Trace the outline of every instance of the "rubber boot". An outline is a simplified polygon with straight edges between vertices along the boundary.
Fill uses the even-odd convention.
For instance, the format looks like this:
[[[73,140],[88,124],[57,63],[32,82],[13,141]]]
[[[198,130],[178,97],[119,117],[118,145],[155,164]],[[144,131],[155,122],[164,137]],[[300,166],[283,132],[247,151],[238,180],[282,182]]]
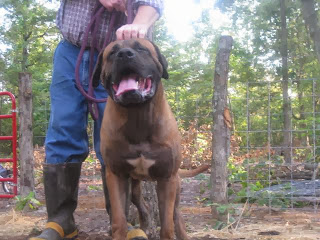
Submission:
[[[30,238],[29,240],[53,240],[76,239],[78,232],[73,215],[73,213],[77,207],[78,191],[79,180],[81,171],[81,163],[65,163],[61,164],[44,164],[43,168],[44,178],[44,184],[46,204],[48,216],[48,222],[44,230],[39,236]]]

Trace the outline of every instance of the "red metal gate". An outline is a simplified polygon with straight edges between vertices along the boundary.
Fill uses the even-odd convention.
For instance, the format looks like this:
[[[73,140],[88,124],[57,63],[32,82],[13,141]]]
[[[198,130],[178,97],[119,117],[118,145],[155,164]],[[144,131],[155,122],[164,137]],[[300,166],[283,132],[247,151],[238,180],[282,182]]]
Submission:
[[[12,136],[0,136],[0,141],[6,140],[7,141],[11,141],[12,143],[12,158],[0,158],[0,163],[8,162],[12,162],[12,170],[13,176],[8,178],[0,178],[0,182],[2,184],[1,182],[8,182],[13,183],[13,189],[12,193],[4,194],[0,195],[0,198],[11,198],[17,195],[17,138],[16,117],[16,105],[15,98],[13,94],[9,92],[0,92],[0,97],[3,96],[9,96],[11,100],[12,104],[11,110],[11,114],[3,115],[2,116],[0,112],[0,122],[2,118],[3,119],[12,119]]]

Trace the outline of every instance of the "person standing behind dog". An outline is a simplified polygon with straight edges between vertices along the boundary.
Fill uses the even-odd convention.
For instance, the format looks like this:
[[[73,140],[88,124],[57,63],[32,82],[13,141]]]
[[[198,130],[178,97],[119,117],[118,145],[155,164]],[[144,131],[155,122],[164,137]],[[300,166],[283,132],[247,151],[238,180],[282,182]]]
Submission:
[[[88,119],[88,103],[76,86],[75,79],[75,66],[85,31],[93,15],[96,4],[102,4],[106,9],[101,17],[101,22],[96,37],[97,43],[101,48],[105,40],[106,32],[111,30],[113,38],[122,40],[134,38],[145,38],[149,29],[160,16],[163,8],[162,0],[133,0],[132,5],[135,16],[132,24],[126,24],[126,0],[62,0],[57,15],[57,26],[64,38],[58,45],[54,53],[52,82],[50,87],[51,107],[51,114],[45,143],[46,157],[43,168],[45,195],[48,218],[48,222],[45,228],[39,236],[29,239],[33,240],[40,239],[56,240],[67,239],[76,239],[78,232],[73,215],[77,205],[78,187],[82,163],[89,154],[87,127]],[[100,129],[105,103],[98,103],[99,119],[94,122],[94,132],[93,141],[96,154],[102,165],[101,175],[105,175],[105,169],[100,150]],[[81,83],[84,89],[88,91],[89,73],[89,50],[86,50],[83,55],[79,70]],[[112,29],[108,29],[112,10],[121,12],[120,19]],[[99,99],[108,97],[105,90],[100,84],[94,91],[95,97]],[[103,176],[103,184],[106,201],[106,206],[108,213],[110,209],[105,179]],[[88,47],[93,36],[89,36]],[[97,59],[98,51],[93,58]]]

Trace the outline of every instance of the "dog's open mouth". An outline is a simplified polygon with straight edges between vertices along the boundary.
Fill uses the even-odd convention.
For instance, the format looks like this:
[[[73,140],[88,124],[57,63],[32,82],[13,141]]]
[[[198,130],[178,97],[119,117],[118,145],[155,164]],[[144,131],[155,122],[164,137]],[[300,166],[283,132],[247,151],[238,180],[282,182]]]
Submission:
[[[142,96],[146,95],[151,92],[152,84],[152,80],[151,76],[149,76],[145,78],[141,77],[137,74],[129,74],[129,75],[122,77],[120,83],[112,85],[113,89],[115,92],[116,97],[118,97],[122,95],[127,92],[137,90],[135,91],[139,91]]]

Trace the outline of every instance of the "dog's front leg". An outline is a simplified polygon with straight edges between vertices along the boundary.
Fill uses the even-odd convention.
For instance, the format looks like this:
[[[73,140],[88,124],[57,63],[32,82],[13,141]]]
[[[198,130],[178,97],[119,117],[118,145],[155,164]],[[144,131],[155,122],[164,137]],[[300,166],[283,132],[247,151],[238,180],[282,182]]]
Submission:
[[[127,231],[127,224],[125,214],[125,204],[126,198],[127,180],[126,178],[122,178],[116,175],[107,167],[106,175],[107,185],[109,192],[111,206],[112,220],[112,240],[125,240]]]
[[[174,238],[174,224],[173,219],[174,209],[176,194],[176,188],[177,180],[176,176],[172,176],[168,179],[160,180],[157,181],[157,192],[159,204],[159,210],[161,226],[160,236],[160,240],[173,240]]]

